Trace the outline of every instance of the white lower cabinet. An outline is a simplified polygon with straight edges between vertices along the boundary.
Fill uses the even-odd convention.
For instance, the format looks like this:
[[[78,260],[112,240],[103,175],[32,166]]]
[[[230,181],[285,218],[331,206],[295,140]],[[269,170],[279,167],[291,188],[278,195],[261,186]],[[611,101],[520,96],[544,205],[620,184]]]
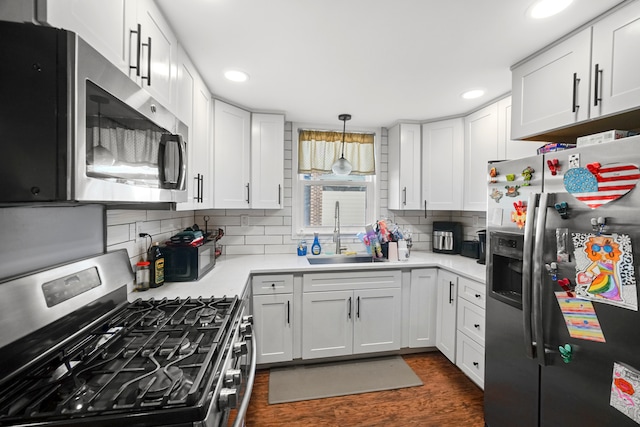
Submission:
[[[438,273],[437,300],[436,344],[437,348],[450,360],[455,364],[456,351],[455,347],[456,343],[456,320],[457,298],[458,276],[450,272],[440,269]]]
[[[252,280],[253,300],[253,318],[256,337],[257,364],[293,361],[293,305],[294,301],[293,294],[293,275],[265,275],[263,276],[254,276]]]
[[[484,372],[485,314],[485,302],[486,294],[484,285],[459,276],[458,288],[459,287],[457,314],[457,338],[456,365],[482,389],[484,385]]]
[[[436,345],[436,334],[437,280],[438,269],[433,268],[425,269],[413,269],[411,272],[410,281],[409,324],[409,348],[432,347]]]
[[[303,279],[302,312],[302,359],[309,359],[386,351],[399,350],[401,345],[401,271],[378,271],[372,272],[322,273],[304,274]]]

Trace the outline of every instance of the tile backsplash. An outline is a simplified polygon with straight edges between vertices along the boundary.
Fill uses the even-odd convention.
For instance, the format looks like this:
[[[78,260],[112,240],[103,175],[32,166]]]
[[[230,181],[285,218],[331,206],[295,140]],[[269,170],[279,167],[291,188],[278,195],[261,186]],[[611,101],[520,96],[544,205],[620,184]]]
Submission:
[[[195,223],[201,228],[211,230],[219,228],[224,229],[224,236],[220,242],[223,246],[223,254],[253,254],[296,253],[297,239],[292,239],[292,181],[295,168],[292,164],[292,123],[288,121],[285,125],[284,176],[284,208],[280,210],[226,210],[222,209],[176,212],[151,210],[145,211],[115,210],[107,211],[107,249],[126,248],[133,264],[139,260],[148,245],[148,239],[136,239],[136,223],[141,223],[142,231],[151,234],[154,241],[166,240],[174,234]],[[413,235],[413,248],[417,250],[432,251],[432,225],[434,221],[457,221],[463,224],[464,240],[472,240],[477,238],[476,232],[486,228],[486,212],[446,211],[427,211],[427,218],[424,217],[424,211],[388,211],[387,188],[387,129],[383,128],[381,138],[379,199],[380,203],[380,217],[386,217],[404,227],[410,228]],[[351,250],[364,251],[363,245],[356,239],[347,239],[343,237],[341,242]],[[324,245],[331,245],[330,237],[320,241]],[[305,236],[310,243],[311,236]],[[205,217],[209,218],[205,226]]]

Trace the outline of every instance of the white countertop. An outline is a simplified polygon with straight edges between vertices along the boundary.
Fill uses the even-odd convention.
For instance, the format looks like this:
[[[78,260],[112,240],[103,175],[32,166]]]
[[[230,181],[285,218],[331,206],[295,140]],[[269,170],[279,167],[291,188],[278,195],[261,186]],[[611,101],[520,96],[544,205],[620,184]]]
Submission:
[[[194,282],[167,282],[159,288],[153,288],[143,292],[131,292],[128,297],[131,302],[139,298],[148,299],[199,297],[212,297],[233,296],[242,294],[251,274],[267,274],[335,271],[348,270],[405,269],[432,267],[443,268],[457,274],[485,284],[485,265],[478,264],[475,259],[455,255],[451,255],[413,251],[408,261],[364,263],[328,264],[320,264],[310,265],[305,256],[301,257],[294,254],[268,255],[223,255],[216,260],[216,265],[211,271],[198,281]]]

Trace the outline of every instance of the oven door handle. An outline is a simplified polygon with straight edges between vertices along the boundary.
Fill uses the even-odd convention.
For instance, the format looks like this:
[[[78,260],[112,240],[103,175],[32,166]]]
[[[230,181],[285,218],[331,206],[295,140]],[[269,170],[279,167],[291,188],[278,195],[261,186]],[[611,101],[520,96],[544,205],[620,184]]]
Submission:
[[[249,374],[247,381],[247,383],[242,402],[237,412],[236,418],[233,424],[233,427],[242,427],[244,424],[244,420],[251,396],[255,378],[255,374],[257,362],[257,354],[255,333],[251,333],[251,360]]]

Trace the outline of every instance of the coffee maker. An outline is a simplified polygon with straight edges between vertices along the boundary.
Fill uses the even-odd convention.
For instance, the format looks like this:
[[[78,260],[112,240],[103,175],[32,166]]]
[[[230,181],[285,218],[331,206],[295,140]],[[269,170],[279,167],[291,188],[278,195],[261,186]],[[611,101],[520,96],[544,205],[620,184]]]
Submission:
[[[437,253],[456,254],[460,254],[462,246],[463,235],[462,224],[457,222],[450,222],[438,221],[433,223],[433,252]]]

